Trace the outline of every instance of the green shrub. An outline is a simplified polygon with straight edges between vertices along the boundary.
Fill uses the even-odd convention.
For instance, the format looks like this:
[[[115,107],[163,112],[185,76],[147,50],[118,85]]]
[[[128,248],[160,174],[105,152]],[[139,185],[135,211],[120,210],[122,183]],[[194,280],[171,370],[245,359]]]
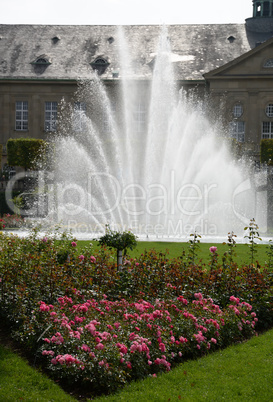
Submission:
[[[261,163],[265,163],[269,165],[273,165],[273,139],[262,139],[260,145],[260,159]]]
[[[17,139],[9,139],[7,143],[7,147],[8,165],[11,166],[20,166],[26,169],[35,169],[37,161],[45,154],[46,147],[46,143],[43,139],[25,138],[19,138]]]

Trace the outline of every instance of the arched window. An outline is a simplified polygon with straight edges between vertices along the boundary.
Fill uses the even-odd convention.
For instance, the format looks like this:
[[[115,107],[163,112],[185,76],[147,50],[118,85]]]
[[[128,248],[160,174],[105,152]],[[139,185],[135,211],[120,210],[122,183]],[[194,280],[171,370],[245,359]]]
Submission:
[[[273,117],[273,103],[271,103],[267,105],[265,111],[266,115],[269,117]]]
[[[99,56],[101,57],[98,57],[92,62],[90,64],[94,71],[98,71],[96,72],[100,75],[104,73],[109,65],[110,64],[106,58]]]
[[[46,55],[40,55],[42,56],[38,56],[35,60],[31,62],[31,64],[36,65],[42,65],[47,66],[51,64],[51,63]]]

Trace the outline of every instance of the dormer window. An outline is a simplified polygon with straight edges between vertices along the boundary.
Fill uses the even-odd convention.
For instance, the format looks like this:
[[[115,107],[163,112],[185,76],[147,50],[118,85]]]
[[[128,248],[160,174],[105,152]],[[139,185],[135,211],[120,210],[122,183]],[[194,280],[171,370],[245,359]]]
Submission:
[[[49,64],[47,60],[43,58],[39,58],[35,63],[36,64]]]
[[[104,73],[107,68],[110,64],[107,58],[101,57],[102,56],[98,57],[92,62],[90,64],[94,71],[98,71],[96,72],[100,75]]]
[[[59,43],[57,42],[61,39],[57,36],[55,36],[51,39],[53,44]]]
[[[47,66],[51,64],[51,63],[48,58],[44,55],[42,55],[38,57],[32,62],[30,63],[33,65],[42,65]]]
[[[93,63],[96,65],[103,65],[108,64],[106,60],[101,58],[99,58]]]
[[[37,74],[42,74],[51,63],[46,55],[40,55],[33,61],[29,64],[32,64],[34,68],[34,72]]]
[[[237,39],[235,37],[231,35],[232,36],[230,36],[226,39],[231,43],[232,43]]]

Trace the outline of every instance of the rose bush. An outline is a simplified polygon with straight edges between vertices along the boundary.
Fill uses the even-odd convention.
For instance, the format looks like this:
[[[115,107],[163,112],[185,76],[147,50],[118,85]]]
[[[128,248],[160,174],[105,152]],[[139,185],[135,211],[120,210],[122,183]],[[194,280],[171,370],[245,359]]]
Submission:
[[[201,293],[195,294],[191,303],[181,295],[173,300],[158,300],[153,304],[144,300],[133,302],[124,300],[116,301],[107,300],[106,296],[101,300],[85,299],[81,293],[75,290],[72,297],[60,297],[55,305],[42,302],[33,310],[29,324],[25,328],[26,334],[30,333],[29,328],[35,328],[38,321],[41,325],[40,332],[45,328],[41,352],[47,361],[47,368],[58,378],[80,382],[82,386],[92,384],[93,389],[112,391],[129,380],[141,378],[163,371],[169,371],[173,365],[186,359],[203,355],[210,351],[247,338],[255,334],[256,316],[249,304],[242,302],[237,298],[231,297],[230,304],[223,310],[210,299],[204,298]]]
[[[169,259],[164,255],[151,250],[146,252],[136,260],[126,256],[123,269],[119,271],[113,257],[104,246],[95,252],[91,246],[80,250],[76,240],[69,233],[48,233],[41,239],[37,230],[33,230],[28,237],[20,238],[14,235],[0,234],[0,313],[3,321],[10,323],[13,335],[30,351],[36,354],[40,351],[40,358],[54,377],[98,391],[112,390],[130,380],[168,370],[184,359],[200,356],[210,351],[250,337],[258,330],[263,330],[273,325],[273,275],[268,269],[259,270],[250,265],[240,267],[232,262],[215,262],[207,267],[194,264],[188,259]]]

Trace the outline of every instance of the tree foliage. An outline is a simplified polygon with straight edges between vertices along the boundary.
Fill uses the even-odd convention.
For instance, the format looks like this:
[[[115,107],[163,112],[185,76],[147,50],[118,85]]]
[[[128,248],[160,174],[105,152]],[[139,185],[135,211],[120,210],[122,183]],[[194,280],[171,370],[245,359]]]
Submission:
[[[99,243],[101,245],[105,245],[110,248],[115,248],[116,250],[120,250],[131,249],[131,250],[136,247],[137,243],[137,238],[131,231],[127,231],[121,232],[111,230],[107,224],[106,227],[106,233],[101,238],[100,236]]]

